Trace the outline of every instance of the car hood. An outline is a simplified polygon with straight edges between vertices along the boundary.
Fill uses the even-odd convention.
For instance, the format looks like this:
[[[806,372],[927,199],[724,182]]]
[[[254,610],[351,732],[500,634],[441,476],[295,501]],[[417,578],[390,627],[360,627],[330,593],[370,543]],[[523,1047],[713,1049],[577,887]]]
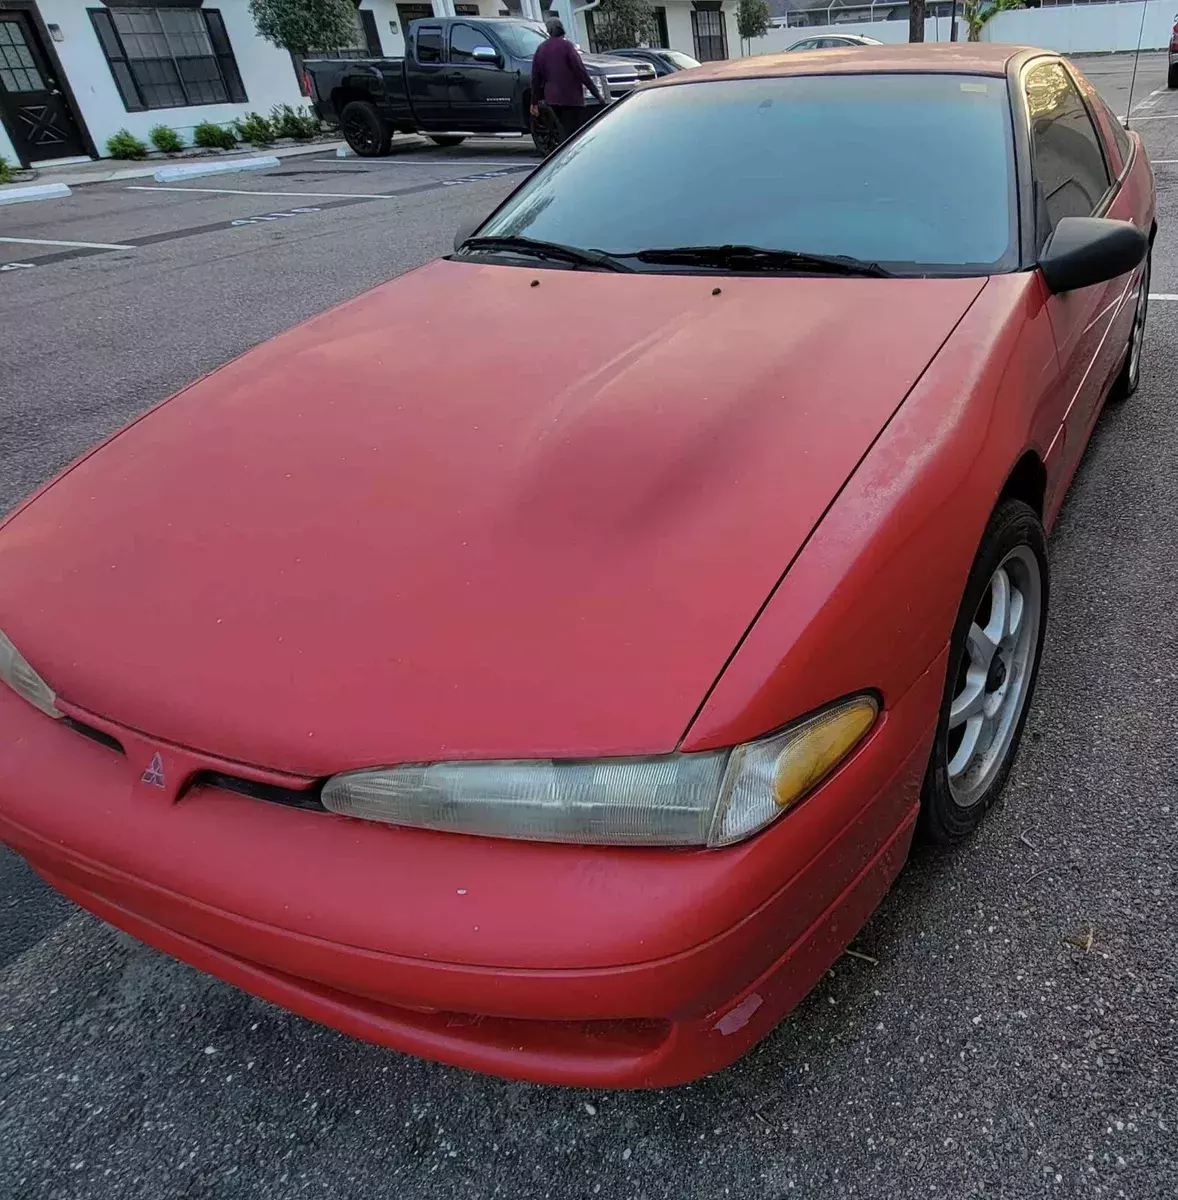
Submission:
[[[360,765],[453,758],[616,755],[671,751],[779,577],[985,281],[635,275],[440,262],[367,293],[256,348],[156,408],[71,469],[0,529],[0,626],[65,700],[156,737],[240,761],[311,776]]]

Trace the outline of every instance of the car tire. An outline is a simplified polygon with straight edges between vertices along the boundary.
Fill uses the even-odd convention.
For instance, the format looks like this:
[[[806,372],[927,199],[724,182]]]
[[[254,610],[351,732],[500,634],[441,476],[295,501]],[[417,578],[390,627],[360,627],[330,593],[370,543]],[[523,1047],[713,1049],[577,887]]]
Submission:
[[[351,101],[344,106],[340,113],[340,128],[348,145],[357,156],[366,157],[386,156],[390,153],[393,131],[387,125],[374,105],[366,101]]]
[[[1124,362],[1109,392],[1109,400],[1114,403],[1123,402],[1135,393],[1139,385],[1141,362],[1148,308],[1149,291],[1151,279],[1151,254],[1146,258]]]
[[[561,131],[555,115],[548,106],[540,106],[539,115],[531,118],[531,134],[536,150],[545,158],[561,145]]]
[[[1178,64],[1169,65],[1167,83],[1170,89],[1178,89]]]
[[[437,146],[445,148],[458,146],[466,140],[465,136],[455,135],[428,135],[428,140]]]
[[[990,518],[972,567],[950,641],[945,687],[930,759],[922,789],[918,827],[924,841],[952,844],[973,832],[1003,788],[1016,755],[1036,682],[1046,626],[1049,578],[1045,531],[1036,511],[1020,500],[1002,502]]]

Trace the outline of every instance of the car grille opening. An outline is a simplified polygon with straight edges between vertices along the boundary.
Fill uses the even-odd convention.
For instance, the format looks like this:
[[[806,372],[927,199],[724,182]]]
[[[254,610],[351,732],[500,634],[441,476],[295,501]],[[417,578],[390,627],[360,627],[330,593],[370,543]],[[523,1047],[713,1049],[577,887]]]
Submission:
[[[181,799],[201,788],[209,788],[236,793],[250,798],[318,812],[327,812],[320,800],[322,782],[316,782],[306,789],[289,788],[207,770],[194,774],[183,793]]]
[[[112,750],[125,757],[125,749],[121,742],[110,734],[68,716],[61,718],[61,724],[89,739]]]

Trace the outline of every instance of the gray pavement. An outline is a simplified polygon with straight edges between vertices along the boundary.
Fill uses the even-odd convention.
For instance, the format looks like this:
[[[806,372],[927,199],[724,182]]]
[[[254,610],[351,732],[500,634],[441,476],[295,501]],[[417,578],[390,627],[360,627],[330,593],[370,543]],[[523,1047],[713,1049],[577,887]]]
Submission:
[[[1141,392],[1102,418],[1053,540],[1053,615],[1029,733],[1003,802],[973,842],[949,854],[917,853],[855,946],[877,962],[845,957],[791,1018],[747,1058],[717,1077],[672,1092],[606,1095],[491,1080],[366,1046],[284,1013],[148,950],[55,897],[9,855],[0,867],[0,1197],[402,1198],[507,1197],[778,1200],[783,1197],[1171,1197],[1178,1193],[1178,980],[1175,945],[1178,826],[1174,597],[1178,590],[1178,302],[1158,300],[1151,311]],[[513,184],[512,176],[441,186],[512,158],[511,151],[424,155],[377,165],[310,162],[242,182],[243,189],[292,193],[288,198],[127,191],[112,185],[14,218],[0,235],[136,244],[136,249],[58,258],[59,248],[0,245],[0,259],[35,264],[0,274],[0,509],[12,504],[82,448],[199,373],[297,320],[444,250],[457,223],[489,206]],[[1178,93],[1150,95],[1164,83],[1164,57],[1143,54],[1136,97],[1151,158],[1178,161]],[[1178,295],[1177,165],[1158,165],[1160,234],[1154,258],[1154,293]],[[1124,111],[1131,57],[1082,62],[1116,111]],[[339,206],[294,192],[398,194]],[[226,223],[298,208],[319,210],[241,225]]]

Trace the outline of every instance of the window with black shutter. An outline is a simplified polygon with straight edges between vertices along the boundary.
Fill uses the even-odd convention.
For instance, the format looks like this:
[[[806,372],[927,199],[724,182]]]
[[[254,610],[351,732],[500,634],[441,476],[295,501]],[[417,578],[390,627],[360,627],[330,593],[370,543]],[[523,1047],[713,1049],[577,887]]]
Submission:
[[[721,10],[719,0],[694,0],[695,6],[691,14],[691,18],[696,58],[701,62],[718,61],[728,59],[728,52],[725,13]]]
[[[219,9],[121,7],[88,10],[126,111],[194,106],[246,101],[247,97]]]

